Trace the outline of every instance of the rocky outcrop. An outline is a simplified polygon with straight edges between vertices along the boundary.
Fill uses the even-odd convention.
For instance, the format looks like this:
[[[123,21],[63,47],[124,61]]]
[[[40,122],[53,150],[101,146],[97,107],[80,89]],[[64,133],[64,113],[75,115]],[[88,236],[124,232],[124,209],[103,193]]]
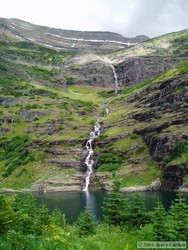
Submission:
[[[114,77],[113,72],[111,66],[107,63],[101,60],[96,60],[82,64],[79,61],[77,65],[76,63],[77,63],[76,59],[71,65],[67,65],[66,68],[62,69],[62,74],[65,78],[68,74],[72,77],[73,81],[74,84],[79,85],[87,85],[110,88],[108,87],[114,87]],[[87,59],[92,61],[92,58]],[[68,87],[68,82],[67,85]]]
[[[127,193],[132,192],[137,192],[152,191],[156,191],[161,189],[161,183],[160,181],[156,181],[150,184],[151,185],[143,186],[137,186],[125,188],[121,188],[121,190],[119,191]]]
[[[181,57],[158,57],[153,56],[147,57],[148,56],[144,57],[136,57],[125,58],[125,60],[121,63],[116,66],[116,72],[118,77],[118,81],[119,85],[124,87],[134,85],[139,83],[150,79],[169,69],[173,68],[177,63],[183,60],[183,58]],[[184,58],[185,61],[188,58]]]
[[[31,189],[32,191],[37,192],[43,193],[50,192],[63,192],[81,191],[83,179],[84,179],[84,176],[82,172],[77,172],[74,176],[65,178],[65,176],[58,176],[54,178],[54,177],[47,179],[42,178],[32,184]]]
[[[158,162],[163,174],[163,182],[162,189],[167,190],[174,190],[179,188],[183,184],[183,179],[188,173],[188,166],[185,164],[182,165],[168,166],[167,161],[168,156],[172,154],[174,147],[180,142],[188,142],[187,128],[188,120],[187,112],[188,104],[188,93],[187,89],[188,83],[188,75],[184,74],[175,78],[153,84],[132,96],[127,102],[136,102],[135,106],[139,108],[144,107],[142,111],[133,113],[132,118],[140,122],[150,122],[143,127],[134,129],[134,132],[142,136],[147,144],[151,155],[154,160]]]
[[[31,121],[32,121],[41,117],[47,114],[48,113],[50,112],[35,111],[24,110],[20,110],[19,113],[19,114],[23,119],[23,120],[28,122]]]
[[[2,117],[1,119],[0,117],[0,123],[9,123],[7,124],[11,123],[14,123],[18,121],[18,119],[6,117]]]
[[[0,128],[0,135],[2,135],[10,131],[9,130],[9,129],[1,127]]]
[[[8,97],[0,96],[0,105],[9,107],[10,106],[14,106],[18,104],[22,103],[22,100],[18,98]]]
[[[162,167],[163,173],[163,179],[164,177],[162,188],[164,190],[172,191],[173,190],[181,190],[181,187],[183,183],[183,179],[187,174],[188,176],[188,165],[175,165],[173,166],[166,166]],[[185,192],[185,189],[184,190]]]

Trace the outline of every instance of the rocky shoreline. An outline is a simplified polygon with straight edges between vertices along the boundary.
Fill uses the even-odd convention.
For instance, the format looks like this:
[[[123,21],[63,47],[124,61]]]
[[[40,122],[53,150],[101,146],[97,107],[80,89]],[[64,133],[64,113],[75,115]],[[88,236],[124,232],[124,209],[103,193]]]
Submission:
[[[0,194],[7,193],[27,193],[31,192],[36,193],[47,193],[66,192],[77,192],[82,191],[81,186],[68,186],[64,187],[51,187],[44,189],[46,190],[32,189],[24,189],[14,190],[16,189],[3,188],[0,190]],[[166,191],[162,189],[161,190],[162,185],[160,181],[155,181],[149,185],[143,186],[134,186],[121,188],[120,190],[122,193],[139,192],[144,192],[149,191],[147,192],[162,191]],[[179,189],[175,190],[172,191],[176,192],[188,192],[188,184],[183,184]],[[107,191],[111,191],[110,187],[104,190]],[[94,189],[91,191],[95,191],[100,189]]]

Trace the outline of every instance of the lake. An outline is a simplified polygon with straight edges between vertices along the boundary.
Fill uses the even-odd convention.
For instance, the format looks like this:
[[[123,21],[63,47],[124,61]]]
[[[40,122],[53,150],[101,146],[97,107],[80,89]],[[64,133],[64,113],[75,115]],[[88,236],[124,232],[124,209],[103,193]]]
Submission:
[[[40,194],[36,193],[34,194],[37,199],[38,203],[44,202],[51,212],[55,208],[59,208],[66,216],[67,221],[70,223],[74,222],[82,211],[86,208],[90,209],[90,210],[98,221],[102,218],[102,205],[104,197],[107,195],[107,192],[101,191],[96,191],[86,192],[80,191],[82,192],[62,192],[52,193]],[[147,210],[149,211],[153,210],[158,199],[162,202],[165,209],[169,209],[171,203],[176,197],[177,193],[173,192],[167,192],[163,191],[161,192],[140,192],[141,196],[144,198],[146,205]],[[135,193],[125,193],[124,196],[131,199],[134,197]],[[188,193],[183,193],[184,197],[188,205]]]

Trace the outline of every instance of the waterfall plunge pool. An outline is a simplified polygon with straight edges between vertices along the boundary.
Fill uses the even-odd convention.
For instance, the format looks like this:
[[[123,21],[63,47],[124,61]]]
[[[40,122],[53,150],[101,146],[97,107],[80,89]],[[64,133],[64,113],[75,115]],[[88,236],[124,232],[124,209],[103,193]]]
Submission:
[[[102,205],[104,197],[108,194],[104,191],[88,191],[84,192],[82,191],[80,192],[64,192],[50,193],[42,194],[34,193],[35,198],[36,197],[38,204],[44,203],[49,209],[51,212],[55,208],[59,208],[65,215],[68,223],[73,223],[84,209],[87,208],[91,211],[97,220],[100,220],[102,217]],[[159,198],[166,210],[170,208],[171,202],[176,198],[177,192],[171,192],[163,191],[159,192],[155,191],[156,192],[139,192],[144,199],[146,204],[147,211],[152,211],[156,204],[157,199]],[[124,193],[124,196],[128,198],[133,199],[135,193]],[[188,205],[188,193],[183,193],[184,197]]]

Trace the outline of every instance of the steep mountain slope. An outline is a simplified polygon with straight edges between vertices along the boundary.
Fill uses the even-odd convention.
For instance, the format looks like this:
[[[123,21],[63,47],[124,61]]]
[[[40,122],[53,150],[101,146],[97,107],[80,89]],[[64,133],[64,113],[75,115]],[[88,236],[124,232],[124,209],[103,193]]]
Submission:
[[[187,188],[188,178],[188,128],[187,123],[188,79],[187,36],[187,31],[169,34],[114,53],[102,55],[100,45],[96,43],[97,54],[85,53],[77,53],[70,48],[66,51],[40,46],[45,42],[19,41],[14,37],[24,29],[17,26],[22,24],[28,34],[46,39],[43,35],[45,28],[14,20],[17,25],[10,31],[7,27],[12,22],[12,18],[1,25],[0,46],[0,153],[0,188],[24,189],[28,188],[33,190],[42,191],[81,190],[83,185],[86,172],[85,160],[87,155],[85,144],[95,123],[97,115],[102,117],[104,113],[104,107],[109,107],[110,113],[101,119],[102,130],[99,138],[94,140],[94,168],[90,188],[100,188],[109,189],[114,178],[121,179],[122,189],[134,186],[139,190],[163,188],[167,190],[182,188]],[[115,92],[115,81],[113,77],[117,77],[119,87],[117,96]],[[163,48],[171,43],[166,52],[159,48]],[[80,42],[81,46],[85,47],[85,42]],[[104,37],[97,37],[101,41]],[[92,34],[84,34],[88,37]],[[34,31],[30,31],[31,26]]]
[[[148,39],[148,37],[144,36],[140,36],[133,38],[126,38],[119,34],[111,32],[87,32],[68,30],[64,30],[35,25],[27,22],[16,19],[8,19],[0,18],[0,29],[2,33],[4,32],[9,34],[9,36],[13,37],[18,40],[25,41],[29,41],[34,43],[40,45],[58,50],[60,50],[96,52],[96,53],[116,50],[122,48],[124,48],[132,44],[138,43]]]
[[[188,168],[188,138],[187,134],[188,130],[188,112],[188,61],[180,63],[175,69],[170,70],[158,77],[146,82],[134,86],[121,89],[117,97],[111,97],[110,105],[110,114],[104,119],[103,126],[104,131],[102,139],[99,143],[99,172],[107,170],[109,167],[105,165],[105,160],[100,161],[101,154],[112,154],[116,153],[122,160],[111,166],[111,171],[117,168],[116,175],[121,181],[123,187],[127,187],[136,185],[141,186],[149,185],[153,182],[153,186],[139,188],[142,190],[156,188],[160,188],[160,183],[155,181],[160,180],[164,189],[169,190],[177,189],[184,183],[186,187]],[[114,178],[113,175],[97,173],[100,181],[102,177],[102,185],[108,187],[110,178]],[[108,91],[102,95],[111,95]]]

